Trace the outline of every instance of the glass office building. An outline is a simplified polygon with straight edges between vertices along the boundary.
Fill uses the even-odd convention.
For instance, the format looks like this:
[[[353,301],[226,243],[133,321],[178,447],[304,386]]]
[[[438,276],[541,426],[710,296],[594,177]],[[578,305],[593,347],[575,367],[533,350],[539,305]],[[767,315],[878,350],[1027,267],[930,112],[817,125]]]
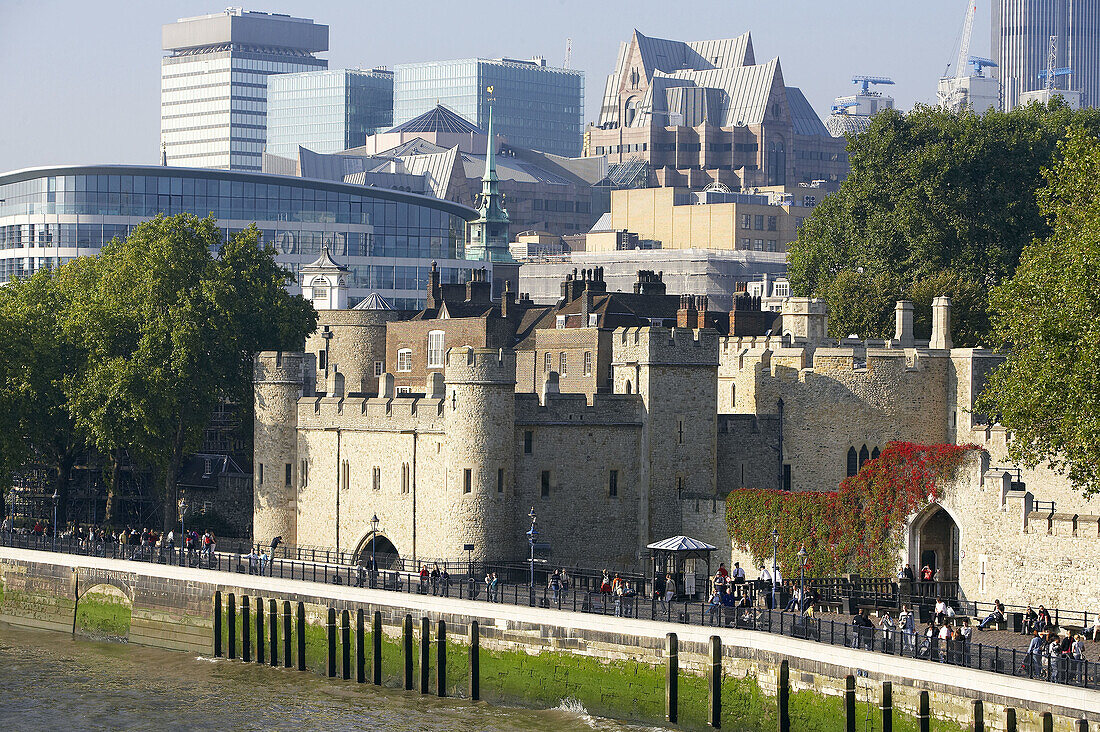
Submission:
[[[279,261],[297,274],[301,267],[315,260],[323,245],[350,271],[349,300],[352,305],[376,291],[399,309],[422,308],[431,260],[438,261],[445,282],[466,282],[472,268],[491,267],[490,263],[465,261],[465,224],[478,216],[475,210],[449,201],[394,190],[281,176],[208,169],[189,169],[154,166],[83,166],[28,169],[0,175],[0,283],[100,251],[101,246],[160,213],[213,214],[228,236],[256,222],[265,240],[276,247]]]
[[[583,130],[584,77],[581,71],[548,67],[542,59],[523,61],[507,59],[464,59],[399,65],[395,67],[394,90],[394,124],[398,125],[442,104],[461,115],[481,129],[487,129],[489,104],[488,87],[493,87],[494,127],[511,145],[574,158],[581,154]]]
[[[367,136],[392,126],[393,112],[393,72],[382,69],[368,70],[341,69],[276,75],[268,77],[267,153],[296,159],[299,145],[315,152],[328,154],[363,145]]]
[[[221,13],[182,19],[162,27],[163,48],[171,54],[162,59],[161,140],[167,165],[260,171],[267,130],[267,82],[269,75],[325,69],[328,62],[312,55],[328,49],[328,27],[310,20],[230,8]]]
[[[1045,88],[1045,73],[1050,62],[1050,37],[1057,37],[1055,68],[1063,72],[1055,80],[1056,88],[1082,92],[1082,106],[1100,107],[1100,0],[993,0],[991,18],[992,36],[991,40],[992,58],[998,65],[990,69],[991,75],[1000,80],[1003,109],[1010,110],[1019,105],[1022,93]]]

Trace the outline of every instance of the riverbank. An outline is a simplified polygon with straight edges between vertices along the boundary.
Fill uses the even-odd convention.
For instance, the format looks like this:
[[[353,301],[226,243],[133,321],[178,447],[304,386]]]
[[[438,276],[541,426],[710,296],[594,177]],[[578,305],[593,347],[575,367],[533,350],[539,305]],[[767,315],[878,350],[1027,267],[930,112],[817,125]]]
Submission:
[[[430,620],[432,643],[439,619],[448,625],[446,692],[453,697],[464,694],[468,653],[464,642],[472,620],[480,624],[482,699],[494,702],[554,708],[565,698],[577,698],[590,713],[654,725],[664,719],[666,632],[679,633],[679,726],[698,729],[707,722],[710,636],[721,639],[721,719],[724,729],[775,729],[778,668],[785,659],[790,665],[792,726],[799,730],[843,729],[842,696],[847,675],[854,675],[859,712],[877,719],[882,682],[891,681],[897,729],[914,729],[920,691],[930,692],[936,729],[959,729],[969,725],[973,699],[983,700],[988,729],[996,729],[1006,706],[1017,708],[1021,729],[1039,729],[1040,713],[1051,710],[1067,729],[1074,719],[1098,715],[1097,692],[1025,680],[743,630],[705,628],[481,603],[157,565],[143,565],[103,559],[0,549],[0,578],[5,583],[0,620],[69,631],[80,604],[75,594],[104,583],[120,589],[133,603],[129,641],[161,647],[189,646],[186,650],[210,655],[213,643],[213,594],[234,595],[239,618],[240,598],[250,597],[254,635],[256,598],[303,603],[306,667],[325,673],[328,665],[327,610],[382,614],[382,660],[386,686],[403,686],[404,664],[401,627],[406,615]],[[419,653],[420,633],[414,637],[413,678],[420,678]],[[428,653],[428,679],[434,679],[435,648]],[[374,638],[367,632],[364,645],[369,658]]]

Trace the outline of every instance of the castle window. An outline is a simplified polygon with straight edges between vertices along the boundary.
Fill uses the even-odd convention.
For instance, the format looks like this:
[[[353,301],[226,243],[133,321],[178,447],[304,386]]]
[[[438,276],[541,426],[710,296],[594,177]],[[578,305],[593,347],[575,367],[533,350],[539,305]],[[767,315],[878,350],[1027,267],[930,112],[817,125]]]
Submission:
[[[523,444],[523,450],[524,454],[531,454],[533,446],[533,432],[529,430],[524,431]]]
[[[381,487],[381,468],[377,466],[372,468],[372,489],[378,491]]]
[[[550,493],[550,471],[544,469],[541,473],[541,497],[549,497]]]
[[[411,361],[412,353],[411,349],[399,349],[397,356],[397,372],[407,372],[411,371]]]
[[[552,368],[552,355],[549,351],[544,354],[544,372],[550,372]]]
[[[559,374],[564,377],[567,373],[567,355],[564,351],[559,354]]]
[[[318,368],[323,370],[327,369],[327,350],[319,350],[318,353]]]
[[[497,472],[497,493],[504,493],[504,468],[499,468]]]
[[[472,469],[466,468],[463,472],[463,493],[471,493],[472,489]]]
[[[876,447],[872,450],[871,454],[871,458],[872,460],[877,459],[880,455],[880,451],[878,447]]]
[[[444,331],[431,331],[428,335],[427,347],[428,351],[428,368],[440,368],[444,366],[444,357],[445,353],[444,348]]]
[[[858,463],[860,468],[862,468],[864,463],[869,459],[869,452],[866,446],[867,445],[863,445],[859,453],[859,459]]]
[[[585,351],[583,359],[583,371],[584,375],[590,375],[592,372],[592,353],[589,351]]]
[[[285,485],[290,486],[292,483],[292,463],[285,463]]]
[[[631,394],[632,392],[632,382],[628,379],[625,383],[625,393],[627,394]]]
[[[257,481],[258,485],[263,485],[264,466],[261,462],[257,466]]]
[[[618,470],[609,470],[609,482],[608,484],[610,497],[616,497],[618,488]]]
[[[683,488],[683,478],[679,476],[677,478],[677,498],[682,500]]]
[[[308,460],[303,458],[300,462],[300,478],[301,486],[304,487],[308,484]]]
[[[846,477],[853,477],[858,471],[858,456],[854,447],[850,447],[847,454]]]
[[[342,489],[345,491],[349,490],[350,486],[350,462],[346,460],[342,462],[343,472]]]
[[[402,476],[401,493],[410,493],[411,473],[409,463],[402,463]],[[379,475],[380,473],[380,467],[379,470]]]
[[[377,377],[381,376],[384,372],[384,361],[374,361],[374,376]]]
[[[684,442],[684,424],[681,418],[678,422],[678,444],[682,445]]]
[[[782,489],[786,491],[790,491],[792,486],[791,465],[789,464],[783,464],[782,485]]]
[[[731,383],[730,388],[730,402],[731,406],[736,406],[736,384]]]

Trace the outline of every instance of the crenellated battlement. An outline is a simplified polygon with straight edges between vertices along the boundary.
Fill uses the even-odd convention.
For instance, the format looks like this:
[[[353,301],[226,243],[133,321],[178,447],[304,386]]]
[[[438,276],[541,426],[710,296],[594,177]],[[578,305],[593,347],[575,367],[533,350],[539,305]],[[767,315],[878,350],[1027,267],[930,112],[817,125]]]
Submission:
[[[475,348],[468,346],[450,348],[446,353],[444,375],[446,384],[479,383],[516,384],[516,356],[514,351],[510,349]]]
[[[444,400],[440,398],[431,398],[415,395],[391,398],[379,397],[304,397],[298,401],[298,422],[301,428],[322,428],[338,425],[343,428],[365,430],[377,429],[387,431],[398,429],[442,430]]]
[[[537,394],[519,393],[516,397],[516,424],[634,425],[642,423],[642,399],[636,394],[595,394],[590,405],[585,394],[570,394],[554,393],[546,395],[545,401],[541,401]]]
[[[709,329],[666,328],[660,327],[617,328],[613,337],[613,362],[661,365],[685,365],[718,366],[718,333]]]
[[[295,383],[300,384],[304,383],[306,355],[300,352],[263,351],[257,354],[254,360],[254,372],[253,377],[254,383]]]

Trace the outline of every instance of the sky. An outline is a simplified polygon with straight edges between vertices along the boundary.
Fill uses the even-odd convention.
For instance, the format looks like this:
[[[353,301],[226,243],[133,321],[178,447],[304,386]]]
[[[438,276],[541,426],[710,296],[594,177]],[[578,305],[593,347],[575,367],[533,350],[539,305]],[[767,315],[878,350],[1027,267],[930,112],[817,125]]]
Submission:
[[[936,83],[956,54],[968,0],[770,0],[635,0],[626,3],[615,0],[471,0],[419,0],[414,3],[372,0],[260,0],[244,8],[311,18],[330,27],[329,53],[319,54],[331,68],[393,66],[400,63],[479,56],[488,58],[545,56],[551,66],[563,64],[567,38],[573,39],[570,67],[586,71],[585,122],[596,120],[605,77],[613,70],[620,42],[627,41],[635,28],[646,35],[685,41],[734,37],[750,30],[758,63],[779,55],[786,83],[801,88],[822,118],[828,115],[834,97],[850,93],[852,74],[890,76],[897,85],[884,88],[902,110],[935,99]],[[178,18],[222,11],[227,0],[0,0],[0,172],[41,165],[112,163],[149,164],[159,162],[160,26]],[[990,47],[989,0],[979,0],[970,54],[988,56]]]

